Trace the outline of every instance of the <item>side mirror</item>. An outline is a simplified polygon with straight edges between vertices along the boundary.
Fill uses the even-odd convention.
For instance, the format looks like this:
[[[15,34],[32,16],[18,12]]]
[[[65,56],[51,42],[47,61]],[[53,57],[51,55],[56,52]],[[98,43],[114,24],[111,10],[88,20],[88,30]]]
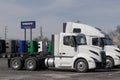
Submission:
[[[74,40],[72,38],[70,41],[70,46],[74,47],[78,47],[77,46]]]
[[[76,46],[72,43],[70,43],[70,46],[74,47]]]
[[[119,50],[120,49],[120,45],[118,45]]]
[[[103,48],[101,49],[104,49],[104,45],[100,43],[100,45],[99,46]]]

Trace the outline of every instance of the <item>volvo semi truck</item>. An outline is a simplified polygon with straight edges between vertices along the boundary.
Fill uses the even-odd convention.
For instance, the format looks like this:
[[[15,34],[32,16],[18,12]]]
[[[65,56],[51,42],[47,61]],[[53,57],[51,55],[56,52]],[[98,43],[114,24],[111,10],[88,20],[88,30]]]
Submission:
[[[44,69],[51,67],[57,68],[60,69],[73,69],[79,72],[85,72],[91,69],[102,68],[104,68],[106,64],[106,55],[104,51],[96,47],[88,45],[86,45],[86,40],[85,35],[81,34],[67,33],[59,33],[61,34],[56,34],[52,35],[52,37],[51,41],[52,47],[51,46],[50,48],[50,43],[48,44],[47,43],[42,41],[38,42],[39,44],[38,48],[38,52],[34,53],[25,54],[24,56],[18,56],[11,58],[8,59],[8,67],[9,67],[15,70],[19,70],[25,68],[27,70],[35,70],[39,68]],[[49,51],[46,51],[47,50]]]
[[[120,65],[120,49],[116,46],[112,44],[112,40],[110,39],[109,35],[108,35],[100,29],[95,27],[84,24],[71,22],[67,22],[63,24],[63,32],[66,33],[74,33],[78,34],[81,33],[85,34],[88,46],[89,45],[90,45],[103,49],[106,53],[106,67],[108,68],[112,68],[112,67]]]

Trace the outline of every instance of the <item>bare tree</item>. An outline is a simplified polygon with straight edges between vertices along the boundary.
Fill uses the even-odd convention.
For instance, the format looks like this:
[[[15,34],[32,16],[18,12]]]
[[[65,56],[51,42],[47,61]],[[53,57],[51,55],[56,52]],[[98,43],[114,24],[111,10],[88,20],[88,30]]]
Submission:
[[[116,32],[117,32],[120,37],[120,25],[118,25],[117,28]]]
[[[110,34],[111,38],[113,39],[113,43],[119,45],[120,45],[120,25],[117,25],[116,30],[112,31]]]

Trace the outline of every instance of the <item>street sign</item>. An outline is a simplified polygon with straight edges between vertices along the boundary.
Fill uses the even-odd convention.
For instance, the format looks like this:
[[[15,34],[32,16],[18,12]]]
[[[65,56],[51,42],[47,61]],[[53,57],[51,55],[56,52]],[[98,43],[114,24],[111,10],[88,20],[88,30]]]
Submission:
[[[36,27],[36,25],[35,21],[22,21],[21,24],[21,29],[32,29]]]

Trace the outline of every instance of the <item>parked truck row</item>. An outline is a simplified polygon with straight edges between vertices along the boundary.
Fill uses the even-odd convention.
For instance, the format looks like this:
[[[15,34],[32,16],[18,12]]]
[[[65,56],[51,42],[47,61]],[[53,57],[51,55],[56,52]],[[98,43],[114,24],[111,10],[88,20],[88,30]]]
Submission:
[[[79,72],[85,72],[92,69],[103,68],[113,68],[111,67],[120,65],[120,49],[116,46],[112,45],[112,42],[108,35],[107,35],[102,31],[97,28],[83,24],[79,23],[68,22],[63,24],[63,32],[58,34],[53,34],[51,38],[51,46],[45,46],[50,43],[42,41],[38,42],[40,46],[37,47],[38,51],[39,52],[32,52],[26,53],[25,51],[25,54],[21,56],[22,55],[18,55],[8,59],[8,67],[13,69],[15,70],[19,70],[24,69],[29,70],[46,69],[50,67],[52,67],[60,69],[73,69]]]
[[[68,33],[74,33],[78,34],[80,33],[85,34],[87,42],[87,45],[91,45],[101,49],[105,51],[106,53],[106,66],[110,68],[114,67],[112,66],[116,66],[120,65],[120,49],[119,47],[112,44],[112,41],[110,37],[108,36],[110,35],[108,35],[100,29],[95,27],[90,26],[85,24],[70,22],[66,22],[65,24],[64,22],[63,31],[63,32]]]
[[[0,57],[4,58],[8,57],[6,58],[14,57],[19,55],[23,56],[21,55],[32,53],[37,53],[35,52],[39,53],[41,50],[40,46],[41,47],[40,43],[41,45],[41,42],[37,41],[32,41],[18,40],[10,40],[4,41],[6,40],[0,40]],[[46,45],[43,45],[49,47],[47,49],[49,50],[47,50],[50,54],[51,50],[51,43],[49,42],[47,42]]]
[[[28,70],[36,70],[37,68],[41,68],[41,69],[45,68],[52,67],[63,69],[74,69],[79,72],[84,72],[89,70],[90,69],[100,68],[104,68],[106,63],[106,56],[104,51],[98,48],[90,46],[86,44],[86,40],[85,35],[81,34],[67,33],[61,33],[52,36],[52,50],[51,55],[41,55],[43,54],[47,54],[47,51],[45,51],[48,47],[45,47],[46,49],[44,49],[41,47],[39,48],[42,48],[40,53],[30,53],[23,56],[19,56],[12,58],[8,59],[8,61],[9,67],[10,67],[16,70],[23,69],[23,67]],[[44,44],[41,40],[41,45],[44,46]]]

